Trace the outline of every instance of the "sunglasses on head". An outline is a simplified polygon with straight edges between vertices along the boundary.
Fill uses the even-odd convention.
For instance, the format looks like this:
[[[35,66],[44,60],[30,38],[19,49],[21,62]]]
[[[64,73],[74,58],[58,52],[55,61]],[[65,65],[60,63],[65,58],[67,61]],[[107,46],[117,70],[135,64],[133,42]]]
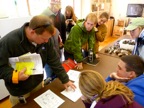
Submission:
[[[41,28],[45,28],[51,25],[52,24],[48,23],[43,25],[33,28],[35,29],[32,30],[35,30]]]

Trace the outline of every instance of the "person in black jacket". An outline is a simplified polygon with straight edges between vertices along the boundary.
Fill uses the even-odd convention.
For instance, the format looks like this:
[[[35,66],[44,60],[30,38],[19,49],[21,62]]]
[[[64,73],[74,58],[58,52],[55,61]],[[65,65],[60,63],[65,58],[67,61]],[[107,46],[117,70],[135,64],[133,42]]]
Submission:
[[[9,33],[0,40],[0,79],[4,79],[6,87],[8,90],[10,94],[10,100],[12,104],[12,106],[16,105],[19,102],[25,102],[25,98],[27,98],[30,94],[39,89],[42,87],[43,78],[43,74],[33,75],[29,75],[25,74],[26,70],[26,68],[24,68],[20,71],[18,72],[11,67],[9,63],[9,58],[12,57],[16,57],[20,56],[29,52],[31,53],[35,53],[40,54],[42,61],[44,67],[46,63],[50,66],[54,73],[60,80],[64,85],[65,88],[69,87],[69,86],[75,89],[75,85],[70,81],[69,82],[69,78],[61,64],[60,60],[56,52],[56,50],[54,50],[54,47],[51,36],[55,35],[55,28],[52,24],[50,20],[47,16],[39,15],[38,16],[34,16],[29,23],[25,23],[22,27],[14,30]]]

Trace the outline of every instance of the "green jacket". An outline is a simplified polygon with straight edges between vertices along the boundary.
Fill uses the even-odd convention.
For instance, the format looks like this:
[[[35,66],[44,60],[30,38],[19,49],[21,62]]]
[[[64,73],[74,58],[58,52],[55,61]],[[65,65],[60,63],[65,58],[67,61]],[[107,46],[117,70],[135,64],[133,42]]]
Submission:
[[[66,41],[64,45],[64,49],[68,52],[74,55],[74,59],[78,62],[82,62],[83,60],[82,50],[82,46],[86,44],[87,42],[88,44],[88,49],[94,49],[95,39],[95,34],[94,27],[90,32],[86,31],[86,29],[83,24],[85,23],[83,22],[79,22],[81,23],[78,23],[72,28],[67,40]]]
[[[40,44],[35,47],[32,43],[29,42],[26,36],[25,29],[29,24],[27,23],[22,26],[22,27],[12,31],[12,32],[9,33],[0,40],[0,79],[4,79],[6,87],[11,95],[16,96],[20,96],[25,94],[31,91],[38,85],[42,82],[43,78],[43,74],[33,75],[30,76],[27,80],[23,81],[19,81],[19,83],[17,84],[13,84],[12,81],[12,74],[14,69],[9,65],[8,58],[12,57],[16,57],[27,53],[29,52],[34,53],[39,53],[42,59],[43,66],[45,66],[45,64],[48,64],[51,68],[55,74],[61,81],[63,83],[67,83],[69,80],[69,78],[61,64],[60,59],[57,55],[56,51],[54,50],[54,46],[52,42],[52,41],[51,37],[48,42],[43,44]]]

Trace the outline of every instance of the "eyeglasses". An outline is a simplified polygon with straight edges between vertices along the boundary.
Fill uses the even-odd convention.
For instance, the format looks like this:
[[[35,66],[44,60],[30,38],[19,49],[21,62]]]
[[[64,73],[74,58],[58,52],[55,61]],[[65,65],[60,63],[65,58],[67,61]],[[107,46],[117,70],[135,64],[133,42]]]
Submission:
[[[52,24],[48,23],[47,24],[36,27],[32,30],[35,30],[43,27],[44,28],[45,28],[51,25]]]

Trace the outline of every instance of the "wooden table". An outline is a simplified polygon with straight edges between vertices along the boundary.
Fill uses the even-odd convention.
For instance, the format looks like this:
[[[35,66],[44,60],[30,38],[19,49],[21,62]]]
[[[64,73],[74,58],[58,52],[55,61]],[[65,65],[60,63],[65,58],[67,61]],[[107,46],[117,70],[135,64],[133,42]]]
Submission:
[[[49,89],[56,94],[65,101],[59,108],[84,108],[84,106],[81,100],[80,99],[76,102],[75,103],[70,100],[61,94],[60,92],[64,90],[65,89],[63,85],[62,84],[59,79],[55,79],[53,82],[41,89],[33,94],[29,95],[31,96],[27,98],[27,104],[18,104],[12,108],[40,108],[40,106],[34,101],[34,97],[35,98],[43,93]]]
[[[51,83],[40,90],[31,95],[28,99],[27,97],[27,104],[18,104],[12,108],[40,108],[40,106],[34,101],[34,97],[35,98],[43,93],[49,89],[65,101],[59,108],[85,108],[83,103],[82,102],[80,98],[77,102],[73,102],[61,94],[60,92],[64,90],[65,89],[63,85],[62,84],[59,79],[54,80],[52,83]],[[110,44],[101,50],[99,56],[100,56],[100,60],[99,63],[96,64],[96,66],[92,66],[87,64],[84,64],[84,70],[94,70],[98,72],[105,78],[112,72],[116,71],[117,64],[120,58],[109,55],[104,53],[105,49],[113,45],[115,45],[113,44],[117,41],[116,39],[116,41]],[[121,37],[117,40],[125,39],[130,39],[130,36],[126,35],[125,35]]]
[[[97,66],[92,66],[85,64],[84,65],[84,69],[88,69],[89,71],[89,69],[94,70],[98,72],[105,78],[112,72],[114,72],[116,70],[117,64],[119,60],[119,58],[117,58],[110,56],[102,54],[99,54],[100,58],[100,61],[95,65]]]
[[[12,108],[30,108],[28,107],[35,108],[40,108],[40,106],[34,101],[34,97],[35,98],[49,89],[59,96],[60,97],[66,101],[58,108],[84,108],[84,106],[81,100],[79,99],[77,102],[73,102],[61,94],[60,92],[64,90],[64,87],[58,79],[55,80],[51,83],[40,90],[31,95],[28,99],[27,97],[27,104],[18,104]],[[116,67],[119,60],[119,58],[117,58],[101,54],[100,55],[100,59],[99,63],[95,66],[91,66],[86,64],[84,64],[84,69],[89,69],[94,70],[100,73],[105,78],[112,72],[114,72]]]
[[[35,98],[43,93],[49,89],[65,101],[59,108],[85,108],[83,103],[82,102],[80,98],[77,102],[73,102],[61,94],[60,92],[64,90],[65,89],[63,85],[62,84],[59,79],[55,79],[54,81],[40,90],[31,95],[28,99],[27,97],[27,104],[18,104],[12,108],[40,108],[40,106],[34,101],[34,97]],[[84,64],[84,70],[94,70],[98,72],[105,78],[112,72],[116,71],[117,64],[119,60],[119,58],[117,57],[115,57],[105,53],[105,49],[113,45],[115,45],[113,44],[117,41],[116,39],[116,41],[110,44],[101,50],[99,56],[100,56],[100,60],[99,63],[96,64],[96,66],[92,66],[87,64]],[[120,37],[118,40],[124,39],[128,39],[131,37],[127,35],[123,35],[125,36]]]

